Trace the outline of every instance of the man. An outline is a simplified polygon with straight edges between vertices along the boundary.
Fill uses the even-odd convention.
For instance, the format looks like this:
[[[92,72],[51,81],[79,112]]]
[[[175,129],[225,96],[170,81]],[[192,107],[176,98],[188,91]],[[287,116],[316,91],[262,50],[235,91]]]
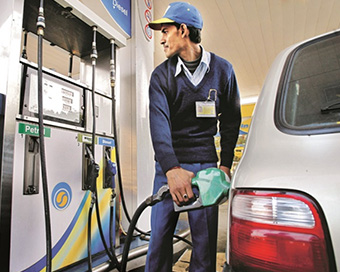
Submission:
[[[178,218],[178,213],[174,213],[173,202],[179,205],[184,204],[192,199],[194,195],[191,185],[191,180],[198,171],[211,167],[217,167],[218,160],[214,140],[218,126],[221,137],[221,158],[219,167],[230,177],[230,170],[233,158],[233,152],[238,136],[241,117],[240,113],[239,94],[236,80],[233,69],[230,63],[212,53],[207,52],[200,44],[203,21],[200,13],[194,6],[183,2],[175,2],[170,4],[163,18],[152,22],[148,25],[153,29],[161,31],[161,44],[168,59],[157,67],[152,73],[149,90],[150,106],[150,128],[156,162],[156,171],[154,183],[154,194],[163,185],[168,184],[171,196],[153,207],[151,215],[151,237],[145,271],[159,272],[163,271],[172,272],[172,239]],[[188,216],[191,232],[193,246],[189,271],[216,272],[217,229],[218,219],[218,206],[188,212]]]

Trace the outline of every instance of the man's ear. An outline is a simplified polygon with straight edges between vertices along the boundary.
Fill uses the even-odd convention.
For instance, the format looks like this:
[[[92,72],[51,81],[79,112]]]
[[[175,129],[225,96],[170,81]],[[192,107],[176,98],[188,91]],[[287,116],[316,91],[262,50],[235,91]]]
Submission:
[[[180,30],[183,37],[190,35],[189,34],[189,29],[188,29],[186,24],[181,24],[180,26]]]

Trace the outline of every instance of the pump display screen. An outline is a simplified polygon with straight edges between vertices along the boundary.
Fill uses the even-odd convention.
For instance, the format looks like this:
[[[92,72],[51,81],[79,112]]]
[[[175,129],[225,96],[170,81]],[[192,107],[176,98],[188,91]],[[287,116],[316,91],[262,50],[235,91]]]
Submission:
[[[64,80],[45,74],[43,76],[43,113],[45,117],[51,117],[48,119],[57,120],[64,120],[68,123],[77,124],[81,124],[83,117],[83,89],[80,87]],[[28,77],[27,86],[28,92],[26,92],[26,106],[29,113],[38,114],[38,83],[37,72],[33,69],[28,69]]]

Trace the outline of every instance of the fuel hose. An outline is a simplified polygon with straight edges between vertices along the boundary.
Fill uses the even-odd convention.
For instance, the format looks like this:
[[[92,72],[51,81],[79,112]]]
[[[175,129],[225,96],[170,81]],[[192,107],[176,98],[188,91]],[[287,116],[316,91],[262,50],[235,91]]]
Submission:
[[[50,216],[49,197],[48,191],[47,172],[46,164],[45,145],[44,136],[43,113],[43,100],[42,67],[42,61],[43,39],[45,26],[44,9],[44,1],[40,0],[40,3],[37,21],[38,49],[38,109],[39,135],[40,149],[41,169],[42,177],[43,197],[44,209],[45,221],[46,243],[46,271],[50,272],[52,268],[52,245],[51,222]]]
[[[135,230],[135,227],[139,218],[142,213],[147,207],[152,206],[161,201],[162,201],[169,192],[169,189],[167,185],[165,185],[160,188],[156,194],[149,197],[139,205],[139,206],[135,212],[131,220],[126,238],[123,251],[121,263],[121,272],[126,272],[126,268],[128,259],[128,255],[133,235],[133,231]]]
[[[96,37],[97,27],[93,25],[93,34],[92,51],[91,55],[92,65],[92,117],[92,136],[91,149],[93,157],[93,162],[95,155],[95,148],[96,126],[96,118],[95,95],[95,74],[96,60],[98,56],[96,46]],[[98,228],[100,235],[105,251],[109,258],[112,264],[120,271],[120,264],[115,254],[113,254],[110,252],[106,243],[102,228],[99,209],[97,186],[93,186],[92,190],[93,198],[95,202],[95,207],[97,220]],[[88,262],[89,270],[92,271],[92,266],[91,241],[91,232],[88,235]],[[91,219],[89,216],[89,224],[91,223]]]

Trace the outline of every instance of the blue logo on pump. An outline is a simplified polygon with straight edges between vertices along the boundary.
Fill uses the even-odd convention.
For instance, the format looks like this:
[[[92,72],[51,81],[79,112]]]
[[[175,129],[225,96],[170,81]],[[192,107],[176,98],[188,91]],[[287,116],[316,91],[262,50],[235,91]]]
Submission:
[[[114,21],[121,27],[124,32],[130,36],[131,36],[131,0],[101,0],[107,10],[111,16]]]
[[[64,210],[70,205],[72,197],[72,192],[71,188],[67,183],[63,182],[59,183],[54,187],[54,188],[52,192],[52,203],[53,205],[56,209],[61,211]]]

